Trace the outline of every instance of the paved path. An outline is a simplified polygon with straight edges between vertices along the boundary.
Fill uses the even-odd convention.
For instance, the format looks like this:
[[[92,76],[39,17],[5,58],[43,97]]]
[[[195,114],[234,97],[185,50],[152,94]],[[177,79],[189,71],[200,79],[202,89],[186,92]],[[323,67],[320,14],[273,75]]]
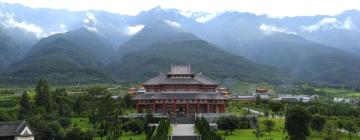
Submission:
[[[246,108],[246,107],[242,109],[247,110],[249,109],[250,112],[255,114],[258,115],[264,116],[264,113],[250,108]],[[285,116],[275,115],[271,117],[275,118],[285,119]],[[269,113],[270,117],[272,116],[270,115]]]
[[[172,132],[172,136],[197,136],[197,134],[195,132],[194,128],[194,124],[178,124],[174,126]]]

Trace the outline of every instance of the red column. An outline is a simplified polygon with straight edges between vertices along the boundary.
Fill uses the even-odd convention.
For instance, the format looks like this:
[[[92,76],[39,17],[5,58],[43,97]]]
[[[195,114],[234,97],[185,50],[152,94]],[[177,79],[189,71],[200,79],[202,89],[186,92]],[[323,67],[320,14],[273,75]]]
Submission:
[[[207,103],[207,113],[209,113],[209,103]]]
[[[153,113],[156,113],[156,105],[154,100],[153,105]]]
[[[174,104],[173,102],[173,113],[177,112],[176,111],[176,103],[175,102],[177,101],[173,100]]]
[[[186,114],[189,114],[189,104],[187,102],[186,107]]]
[[[165,106],[164,102],[163,105],[163,113],[166,113]]]
[[[200,109],[199,111],[200,107],[200,104],[198,102],[197,107],[197,113],[200,113]]]

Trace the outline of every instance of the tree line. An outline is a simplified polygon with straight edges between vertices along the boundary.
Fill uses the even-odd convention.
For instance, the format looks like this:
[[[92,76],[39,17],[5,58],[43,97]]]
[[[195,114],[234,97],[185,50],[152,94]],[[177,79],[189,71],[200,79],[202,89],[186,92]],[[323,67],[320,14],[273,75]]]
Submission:
[[[134,103],[129,95],[122,97],[114,97],[103,87],[92,87],[86,90],[86,93],[82,94],[70,94],[63,88],[52,89],[46,80],[40,79],[35,88],[35,94],[31,94],[28,92],[24,92],[18,101],[19,106],[14,113],[0,113],[0,121],[7,121],[26,120],[34,131],[36,139],[52,139],[57,140],[66,139],[87,140],[96,137],[111,139],[119,139],[123,132],[131,132],[135,134],[140,134],[145,131],[147,123],[146,119],[138,118],[123,118],[122,116],[126,109],[132,108],[134,107]],[[90,124],[88,128],[83,128],[70,118],[87,118]]]

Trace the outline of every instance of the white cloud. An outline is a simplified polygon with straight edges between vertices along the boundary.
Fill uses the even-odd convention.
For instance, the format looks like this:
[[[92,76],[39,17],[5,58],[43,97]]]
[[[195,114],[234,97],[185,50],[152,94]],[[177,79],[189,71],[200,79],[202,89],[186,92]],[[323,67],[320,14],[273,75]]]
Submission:
[[[61,24],[59,25],[60,31],[65,32],[67,31],[67,28],[65,24]]]
[[[4,21],[5,22],[0,23],[7,28],[16,28],[21,29],[27,32],[33,33],[36,37],[40,38],[46,36],[43,29],[40,27],[32,23],[29,23],[25,21],[18,21],[14,18],[15,16],[14,14],[8,13],[1,13],[0,11],[0,16]]]
[[[84,25],[85,23],[84,27],[91,31],[95,31],[94,32],[98,31],[96,27],[97,23],[97,20],[94,14],[89,12],[86,13],[86,18],[83,19]]]
[[[195,20],[200,23],[205,23],[216,17],[218,14],[216,13],[208,13],[201,15],[197,17],[196,18]]]
[[[337,29],[341,29],[348,30],[357,29],[355,25],[352,22],[352,21],[350,17],[349,17],[344,20],[345,21],[340,21],[335,18],[325,18],[312,25],[306,26],[302,26],[302,28],[304,31],[311,32],[321,30]]]
[[[165,8],[175,8],[183,11],[216,13],[231,10],[242,12],[249,12],[257,14],[267,14],[273,17],[292,16],[326,15],[335,15],[350,9],[360,9],[360,5],[358,0],[285,0],[225,0],[227,1],[219,0],[154,0],[108,0],[105,2],[102,0],[93,0],[90,2],[86,0],[13,0],[0,0],[0,1],[10,3],[20,3],[35,8],[49,8],[60,9],[65,8],[73,11],[90,10],[103,10],[115,13],[130,15],[135,15],[142,11],[151,9],[152,8],[158,6]]]
[[[47,34],[46,36],[48,36],[59,33],[64,33],[68,31],[68,30],[65,24],[60,24],[59,26],[59,30],[58,31],[54,31]]]
[[[127,34],[129,35],[133,35],[137,33],[145,27],[144,25],[137,25],[133,26],[128,26],[127,29],[128,30]]]
[[[347,18],[346,18],[342,25],[342,28],[348,30],[357,29],[357,28],[353,23],[351,18],[349,17]]]
[[[289,32],[287,28],[283,28],[277,27],[271,25],[261,24],[259,27],[260,30],[262,31],[266,34],[270,34],[276,32],[278,32],[290,34],[297,34],[294,32],[290,31]]]
[[[164,20],[166,23],[174,27],[179,28],[181,27],[181,24],[177,22],[169,20]]]

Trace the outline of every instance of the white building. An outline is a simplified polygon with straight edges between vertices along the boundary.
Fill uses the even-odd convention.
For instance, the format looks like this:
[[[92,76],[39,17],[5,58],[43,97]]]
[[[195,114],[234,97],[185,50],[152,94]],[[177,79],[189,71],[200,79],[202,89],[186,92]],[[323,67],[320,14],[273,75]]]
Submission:
[[[291,102],[295,102],[299,101],[304,102],[309,102],[311,99],[311,97],[307,95],[298,95],[284,94],[280,94],[278,100],[282,101]]]

